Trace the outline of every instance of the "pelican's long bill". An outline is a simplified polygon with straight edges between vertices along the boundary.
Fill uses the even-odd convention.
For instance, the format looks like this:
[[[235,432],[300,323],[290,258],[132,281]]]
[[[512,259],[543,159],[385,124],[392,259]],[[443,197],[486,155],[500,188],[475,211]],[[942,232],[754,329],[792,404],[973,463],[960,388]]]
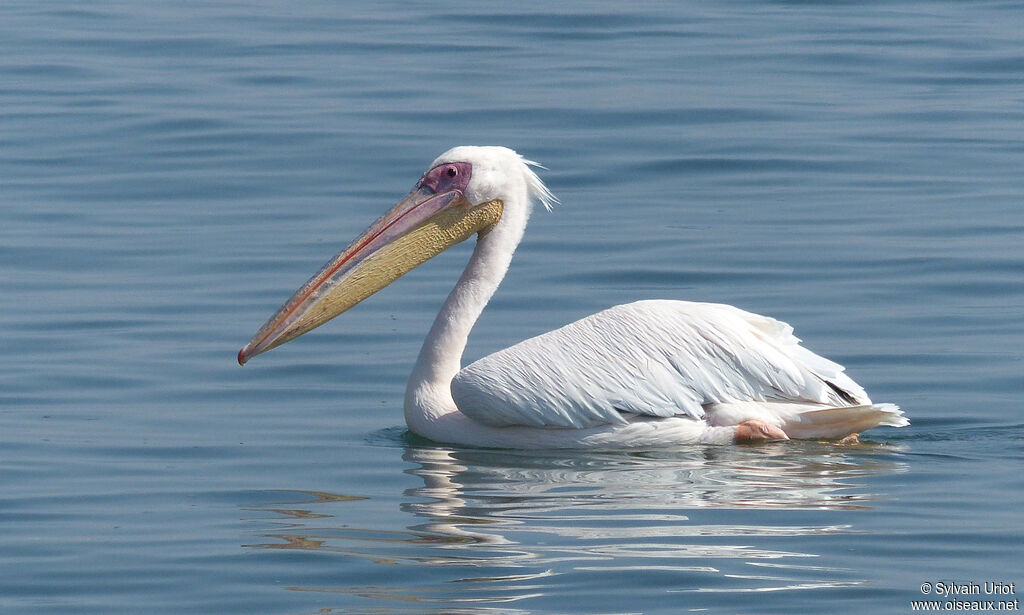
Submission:
[[[486,233],[499,221],[504,207],[500,199],[473,205],[462,194],[472,168],[459,162],[437,167],[424,175],[414,190],[327,264],[292,296],[264,325],[238,354],[238,364],[244,364],[251,358],[297,337],[341,314],[427,260],[476,233]],[[438,181],[444,171],[454,179],[456,173],[464,176],[455,181]]]

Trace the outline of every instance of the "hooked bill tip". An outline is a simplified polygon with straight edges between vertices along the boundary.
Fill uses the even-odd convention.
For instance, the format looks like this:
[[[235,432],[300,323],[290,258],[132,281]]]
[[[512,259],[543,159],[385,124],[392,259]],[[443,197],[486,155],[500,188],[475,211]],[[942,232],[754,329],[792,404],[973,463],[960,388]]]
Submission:
[[[248,346],[241,349],[238,353],[237,358],[238,363],[240,366],[244,365],[247,361],[249,357],[246,356],[245,352]]]

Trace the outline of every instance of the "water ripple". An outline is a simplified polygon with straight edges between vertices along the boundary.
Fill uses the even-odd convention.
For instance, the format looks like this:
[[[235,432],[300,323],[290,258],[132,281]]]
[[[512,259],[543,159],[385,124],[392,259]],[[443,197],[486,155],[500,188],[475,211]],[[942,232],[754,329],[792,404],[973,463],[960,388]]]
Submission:
[[[407,471],[423,483],[407,491],[399,508],[407,517],[405,530],[344,522],[353,515],[344,508],[360,503],[355,497],[312,494],[295,501],[259,505],[255,510],[278,513],[282,530],[260,534],[271,541],[249,545],[260,549],[316,552],[377,565],[487,571],[483,574],[443,572],[437,581],[371,587],[304,586],[291,589],[430,603],[460,604],[467,598],[443,583],[474,584],[477,600],[497,603],[544,598],[581,575],[670,575],[674,592],[775,591],[856,586],[862,582],[847,570],[827,565],[809,565],[796,562],[821,559],[820,554],[784,548],[788,540],[860,533],[849,524],[803,524],[781,516],[766,526],[764,510],[870,510],[876,498],[856,481],[902,470],[901,462],[865,451],[846,451],[827,446],[807,445],[800,455],[778,449],[701,450],[690,453],[592,454],[565,455],[463,450],[416,446],[405,448],[404,459],[413,466]],[[749,567],[779,561],[772,574],[750,572]],[[780,541],[774,549],[744,543],[749,539]],[[748,509],[761,511],[758,523],[745,523]]]

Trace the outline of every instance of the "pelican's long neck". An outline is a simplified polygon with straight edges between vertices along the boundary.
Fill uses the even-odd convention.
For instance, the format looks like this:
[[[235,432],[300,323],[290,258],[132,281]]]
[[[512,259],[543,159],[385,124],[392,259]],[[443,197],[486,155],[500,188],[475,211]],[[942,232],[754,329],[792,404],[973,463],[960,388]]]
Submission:
[[[450,383],[461,368],[461,359],[472,328],[503,279],[525,228],[527,213],[526,202],[520,207],[509,207],[507,200],[502,221],[489,232],[480,236],[467,266],[439,312],[424,342],[407,386],[405,402],[406,419],[410,424],[426,415],[438,416],[456,409],[450,393]],[[521,219],[516,219],[516,212],[521,212]]]

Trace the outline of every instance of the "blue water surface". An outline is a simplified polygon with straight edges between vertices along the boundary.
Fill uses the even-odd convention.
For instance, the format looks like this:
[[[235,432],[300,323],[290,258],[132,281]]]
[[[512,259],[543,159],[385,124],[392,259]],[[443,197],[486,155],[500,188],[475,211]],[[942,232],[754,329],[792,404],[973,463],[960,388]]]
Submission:
[[[13,0],[0,5],[0,608],[9,613],[767,613],[908,612],[927,581],[1023,583],[1024,418],[1024,9],[1013,2],[955,2],[411,3]],[[469,255],[470,244],[453,248],[324,328],[239,368],[234,354],[293,290],[408,189],[437,154],[457,144],[505,144],[550,167],[541,174],[562,202],[552,213],[536,212],[509,275],[469,340],[468,361],[617,303],[653,297],[725,302],[788,321],[809,347],[843,364],[876,400],[901,404],[913,425],[870,431],[858,447],[805,442],[628,452],[519,452],[451,448],[410,437],[401,421],[404,384],[426,329]]]

